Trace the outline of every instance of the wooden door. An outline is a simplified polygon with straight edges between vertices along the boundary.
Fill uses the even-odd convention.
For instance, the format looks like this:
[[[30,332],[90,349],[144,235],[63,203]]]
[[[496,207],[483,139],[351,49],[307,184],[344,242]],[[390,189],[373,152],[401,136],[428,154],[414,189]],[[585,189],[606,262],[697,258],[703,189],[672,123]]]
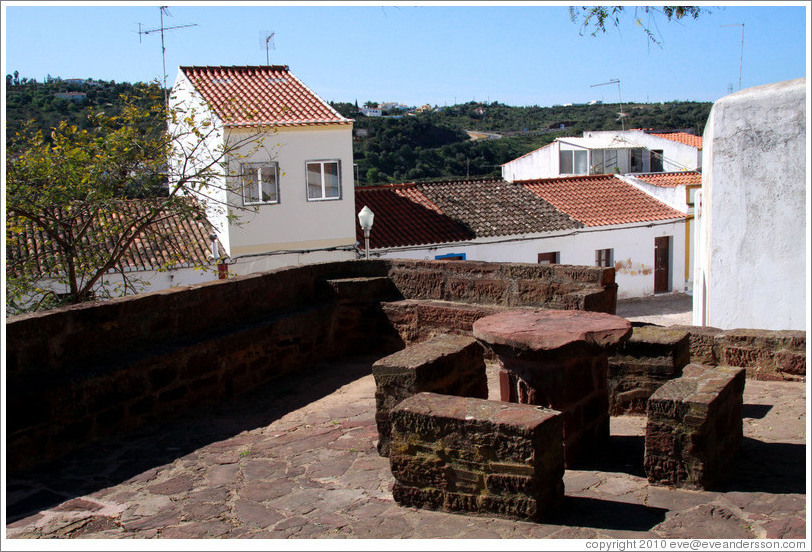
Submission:
[[[669,281],[670,269],[669,264],[670,254],[669,247],[670,237],[659,237],[655,238],[655,253],[654,282],[654,293],[669,292]]]

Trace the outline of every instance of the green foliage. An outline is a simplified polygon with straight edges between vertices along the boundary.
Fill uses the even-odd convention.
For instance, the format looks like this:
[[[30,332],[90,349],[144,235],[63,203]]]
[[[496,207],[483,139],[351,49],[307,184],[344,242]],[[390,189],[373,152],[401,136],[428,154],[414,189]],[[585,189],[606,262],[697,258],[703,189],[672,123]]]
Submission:
[[[355,163],[359,166],[359,185],[370,185],[411,180],[468,176],[499,176],[500,165],[549,143],[559,136],[579,136],[590,130],[621,130],[620,104],[512,107],[496,102],[489,104],[470,102],[436,110],[398,117],[356,117],[355,130],[367,133],[357,137],[354,146]],[[662,104],[623,104],[623,111],[628,114],[624,121],[626,128],[649,128],[665,130],[688,129],[701,136],[712,104],[708,102],[671,102]],[[464,130],[491,133],[502,138],[473,140]]]
[[[569,8],[571,21],[581,24],[581,35],[587,32],[592,36],[597,36],[598,33],[605,33],[607,23],[617,27],[621,27],[621,17],[626,11],[624,6],[583,6],[579,8],[573,6]],[[664,16],[667,21],[678,20],[688,17],[696,19],[703,13],[709,13],[709,10],[694,6],[634,6],[633,22],[642,29],[652,43],[662,46],[661,42],[656,37],[650,26],[650,22],[654,23],[656,29],[656,15]],[[647,15],[649,21],[643,22],[642,15]]]
[[[211,159],[200,160],[195,152],[218,132],[209,122],[193,113],[164,109],[162,90],[156,85],[137,85],[132,96],[123,96],[114,114],[88,109],[86,126],[62,121],[46,134],[32,122],[8,138],[6,154],[6,192],[7,310],[10,314],[140,291],[144,284],[124,271],[124,258],[142,243],[157,244],[167,262],[158,270],[171,268],[184,248],[169,220],[204,220],[206,216],[204,203],[191,200],[189,196],[204,195],[211,186],[221,186],[224,161],[246,144],[262,144],[249,135],[238,142],[210,148]],[[167,185],[168,158],[187,169],[175,176],[171,190]],[[123,283],[115,290],[101,285],[109,272],[117,272]],[[127,199],[150,198],[134,206]],[[165,128],[167,120],[177,123],[168,132]]]

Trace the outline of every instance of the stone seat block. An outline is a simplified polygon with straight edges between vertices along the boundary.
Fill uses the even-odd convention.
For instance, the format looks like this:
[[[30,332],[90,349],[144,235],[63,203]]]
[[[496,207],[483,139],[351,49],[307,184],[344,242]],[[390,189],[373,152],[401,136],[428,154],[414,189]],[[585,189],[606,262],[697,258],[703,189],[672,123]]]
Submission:
[[[429,392],[466,397],[488,398],[488,387],[483,348],[472,336],[441,334],[426,341],[410,345],[399,351],[376,361],[372,368],[376,386],[376,421],[379,433],[378,450],[383,457],[388,455],[390,429],[390,412],[401,401],[419,392]]]
[[[628,341],[619,345],[609,358],[608,378],[610,415],[633,414],[645,414],[647,399],[664,383],[681,375],[683,367],[689,363],[691,358],[690,341],[690,334],[687,330],[656,326],[639,326],[633,328],[633,333]]]
[[[683,369],[683,375],[666,383],[648,399],[644,465],[648,480],[652,483],[694,489],[707,489],[718,480],[740,447],[743,439],[742,409],[745,372],[744,368],[725,366],[711,367],[691,363]]]
[[[401,402],[391,412],[392,430],[389,459],[394,478],[393,497],[401,505],[455,512],[476,513],[532,520],[538,520],[559,507],[564,495],[563,474],[564,470],[563,416],[557,411],[537,406],[427,393],[419,393]]]

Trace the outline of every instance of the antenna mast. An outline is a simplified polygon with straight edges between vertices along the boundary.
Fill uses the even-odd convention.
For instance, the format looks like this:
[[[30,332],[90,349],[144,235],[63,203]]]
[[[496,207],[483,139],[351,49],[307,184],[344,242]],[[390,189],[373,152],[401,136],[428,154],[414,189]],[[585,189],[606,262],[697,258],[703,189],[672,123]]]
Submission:
[[[275,49],[274,40],[275,32],[268,30],[261,30],[259,38],[260,47],[264,47],[266,51],[266,65],[270,65],[269,56],[269,49]]]
[[[720,25],[720,27],[724,27],[741,26],[742,30],[741,38],[740,61],[739,81],[738,84],[741,91],[741,81],[742,67],[743,53],[744,33],[744,29],[745,23],[735,24]]]
[[[594,87],[612,84],[617,84],[618,88],[619,97],[620,111],[619,115],[621,120],[622,128],[625,132],[625,123],[623,119],[627,114],[623,113],[621,92],[620,85],[620,80],[615,78],[605,83],[602,83],[589,86]]]
[[[168,107],[168,92],[166,86],[166,81],[167,77],[165,59],[165,50],[164,31],[181,28],[197,26],[197,24],[190,24],[167,27],[164,27],[163,17],[164,15],[171,16],[168,10],[168,6],[159,6],[160,11],[161,23],[160,28],[152,29],[144,31],[141,30],[141,25],[139,22],[139,44],[141,41],[141,35],[149,34],[160,30],[161,34],[162,57],[163,77],[163,84],[165,103]]]

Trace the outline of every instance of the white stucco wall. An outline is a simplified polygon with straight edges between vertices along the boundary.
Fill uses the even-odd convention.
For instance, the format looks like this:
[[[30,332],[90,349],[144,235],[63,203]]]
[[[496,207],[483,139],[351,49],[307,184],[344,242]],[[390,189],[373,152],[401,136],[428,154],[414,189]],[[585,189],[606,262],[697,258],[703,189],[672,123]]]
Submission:
[[[806,131],[808,120],[806,79],[797,79],[748,89],[729,95],[715,102],[705,129],[701,206],[697,211],[697,246],[693,322],[721,328],[805,329],[808,297],[806,283],[806,256],[808,192],[807,154],[809,146]]]
[[[553,143],[533,151],[523,156],[502,165],[502,178],[509,182],[558,176],[559,158],[558,142]]]
[[[684,273],[684,224],[681,220],[650,225],[642,224],[580,229],[566,232],[487,239],[428,247],[398,248],[371,250],[371,256],[385,258],[433,259],[440,255],[465,253],[466,260],[505,262],[537,263],[539,253],[558,251],[560,264],[585,265],[595,265],[595,250],[613,248],[619,298],[640,297],[654,294],[654,237],[671,236],[671,291],[684,291],[685,284]]]
[[[230,225],[230,257],[280,250],[354,246],[356,239],[355,234],[354,187],[351,125],[309,127],[293,129],[280,128],[266,137],[261,148],[253,149],[247,146],[240,151],[245,157],[234,162],[256,162],[272,160],[279,162],[279,202],[275,204],[262,204],[255,211],[239,212],[239,223]],[[306,184],[306,162],[311,160],[340,160],[341,174],[341,197],[334,200],[308,200]],[[251,130],[232,130],[230,136],[235,137]],[[242,198],[235,195],[230,199],[233,203],[242,204]],[[231,170],[236,174],[239,168],[235,165]]]
[[[184,73],[180,69],[169,98],[170,109],[175,112],[176,119],[174,124],[171,117],[168,123],[168,134],[173,137],[173,156],[168,164],[169,184],[171,190],[183,174],[192,175],[216,156],[218,151],[222,151],[224,137],[221,120],[202,99]],[[205,200],[207,216],[227,252],[230,248],[230,237],[228,231],[228,213],[224,207],[227,197],[223,183],[225,169],[215,165],[214,170],[221,176],[211,181],[209,185],[198,189],[200,194],[197,198]],[[195,135],[186,121],[187,117],[192,120],[195,127],[206,135],[203,141]]]

